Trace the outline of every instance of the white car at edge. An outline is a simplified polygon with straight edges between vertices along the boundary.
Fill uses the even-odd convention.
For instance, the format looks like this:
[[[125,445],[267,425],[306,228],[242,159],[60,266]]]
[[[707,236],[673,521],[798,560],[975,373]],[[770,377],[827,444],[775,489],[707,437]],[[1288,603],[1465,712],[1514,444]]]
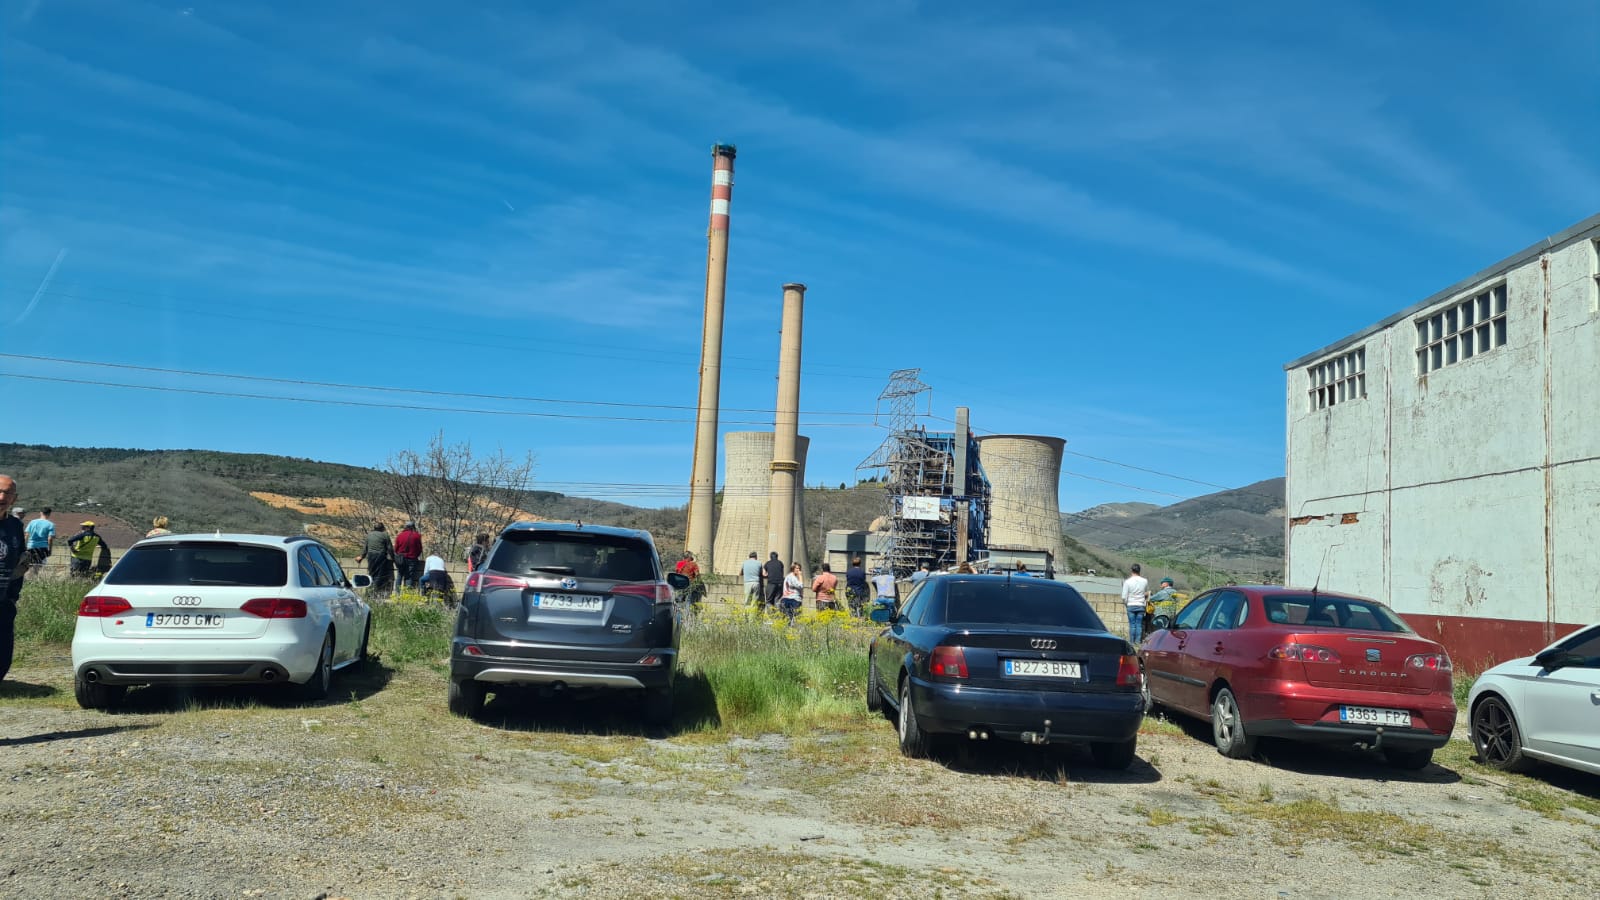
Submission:
[[[1509,771],[1523,768],[1528,760],[1537,760],[1600,775],[1600,623],[1572,633],[1533,656],[1502,663],[1482,673],[1471,688],[1468,705],[1472,742],[1481,762],[1492,767]]]
[[[76,698],[84,709],[115,708],[132,685],[252,684],[293,686],[304,700],[318,700],[328,695],[334,672],[365,660],[371,624],[369,607],[353,590],[368,581],[360,574],[352,584],[329,549],[313,538],[220,533],[159,536],[135,543],[80,604],[72,646]]]

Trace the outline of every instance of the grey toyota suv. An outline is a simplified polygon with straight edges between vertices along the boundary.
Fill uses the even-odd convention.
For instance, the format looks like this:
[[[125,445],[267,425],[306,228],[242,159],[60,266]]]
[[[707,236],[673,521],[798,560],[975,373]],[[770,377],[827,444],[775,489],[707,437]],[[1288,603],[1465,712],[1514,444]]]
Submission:
[[[466,579],[452,645],[448,705],[452,713],[472,717],[481,713],[487,694],[509,686],[534,686],[550,690],[589,688],[642,691],[646,722],[663,725],[670,720],[679,637],[672,592],[688,588],[688,579],[674,572],[663,577],[659,557],[649,532],[584,524],[539,522],[512,524],[501,533],[483,568]]]

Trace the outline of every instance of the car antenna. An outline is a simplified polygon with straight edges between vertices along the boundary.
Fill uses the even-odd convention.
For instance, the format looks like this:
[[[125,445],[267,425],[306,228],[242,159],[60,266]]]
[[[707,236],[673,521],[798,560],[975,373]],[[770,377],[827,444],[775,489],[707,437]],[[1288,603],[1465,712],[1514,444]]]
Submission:
[[[1328,545],[1325,549],[1323,558],[1319,566],[1318,572],[1311,591],[1314,600],[1317,596],[1321,576],[1324,570],[1329,552],[1334,548],[1338,546],[1342,546],[1342,542]]]

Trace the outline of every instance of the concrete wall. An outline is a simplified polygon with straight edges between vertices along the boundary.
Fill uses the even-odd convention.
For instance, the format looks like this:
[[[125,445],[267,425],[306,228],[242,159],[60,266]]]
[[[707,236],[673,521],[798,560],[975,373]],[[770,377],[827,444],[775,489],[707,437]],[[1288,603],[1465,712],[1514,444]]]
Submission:
[[[1437,295],[1388,323],[1287,368],[1287,581],[1292,585],[1350,592],[1383,599],[1429,636],[1448,637],[1453,654],[1483,661],[1528,653],[1576,625],[1600,620],[1600,555],[1592,547],[1600,533],[1600,303],[1596,279],[1600,216],[1548,246],[1533,249]],[[1424,374],[1418,372],[1416,322],[1503,281],[1507,290],[1507,344]],[[1367,396],[1313,411],[1308,394],[1308,368],[1359,347],[1366,349]]]
[[[774,439],[772,432],[731,432],[724,435],[726,480],[723,491],[723,500],[716,526],[714,559],[711,570],[723,574],[737,574],[751,550],[757,552],[759,561],[765,562],[770,551],[777,550],[783,555],[783,548],[768,547],[769,522],[768,517]],[[808,536],[803,525],[803,489],[809,438],[799,435],[796,446],[796,457],[799,463],[795,504],[795,543],[803,566],[809,567],[806,557]],[[785,557],[785,564],[794,561]]]

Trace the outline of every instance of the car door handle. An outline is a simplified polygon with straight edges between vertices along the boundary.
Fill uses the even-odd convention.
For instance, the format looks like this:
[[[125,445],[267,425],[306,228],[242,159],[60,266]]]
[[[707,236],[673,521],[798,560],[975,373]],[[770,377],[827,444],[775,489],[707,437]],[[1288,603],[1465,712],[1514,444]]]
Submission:
[[[1214,650],[1214,654],[1220,654],[1224,653],[1224,645],[1220,642],[1215,645]]]
[[[1600,690],[1595,691],[1591,692],[1591,700],[1596,701],[1600,701]]]

